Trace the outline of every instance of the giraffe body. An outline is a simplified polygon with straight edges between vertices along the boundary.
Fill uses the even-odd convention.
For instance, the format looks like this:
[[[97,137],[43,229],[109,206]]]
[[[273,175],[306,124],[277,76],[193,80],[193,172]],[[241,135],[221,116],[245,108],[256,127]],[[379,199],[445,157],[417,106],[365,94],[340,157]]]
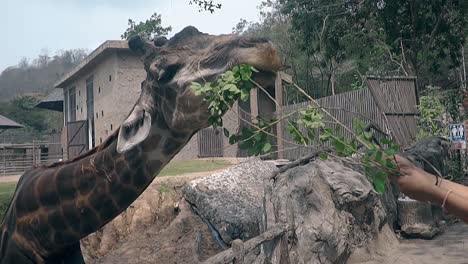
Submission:
[[[142,87],[142,93],[130,114],[117,131],[98,147],[73,160],[57,163],[50,166],[35,168],[24,173],[17,186],[11,202],[6,212],[1,226],[0,243],[0,264],[7,263],[84,263],[80,248],[80,239],[96,231],[124,211],[149,185],[160,171],[182,148],[198,130],[208,126],[209,113],[205,102],[189,88],[192,81],[212,80],[229,68],[232,64],[249,63],[262,70],[277,70],[280,61],[270,43],[264,40],[254,41],[228,35],[218,37],[200,33],[194,27],[188,27],[169,40],[159,38],[152,44],[137,38],[129,42],[130,48],[141,55],[148,75]],[[256,53],[250,55],[241,49],[250,49]],[[240,49],[234,59],[231,51]],[[213,56],[210,52],[219,52]],[[220,47],[227,49],[219,51]]]

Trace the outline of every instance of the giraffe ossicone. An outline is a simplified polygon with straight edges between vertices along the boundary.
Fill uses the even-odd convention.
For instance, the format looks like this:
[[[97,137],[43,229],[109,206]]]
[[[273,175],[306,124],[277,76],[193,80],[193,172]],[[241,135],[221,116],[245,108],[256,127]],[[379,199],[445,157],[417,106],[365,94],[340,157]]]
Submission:
[[[213,81],[232,66],[240,64],[250,64],[260,71],[254,78],[264,86],[274,85],[275,72],[280,69],[280,62],[275,47],[267,40],[259,38],[250,38],[233,35],[222,35],[216,36],[200,33],[195,27],[187,27],[170,39],[158,37],[152,43],[135,36],[129,42],[129,46],[143,61],[147,76],[142,86],[141,94],[131,112],[117,131],[98,147],[75,159],[58,163],[45,167],[35,168],[24,173],[19,181],[2,223],[0,241],[0,263],[84,263],[80,248],[80,239],[96,231],[124,211],[149,185],[164,166],[172,159],[197,131],[209,126],[208,120],[210,116],[206,102],[191,89],[191,82]]]

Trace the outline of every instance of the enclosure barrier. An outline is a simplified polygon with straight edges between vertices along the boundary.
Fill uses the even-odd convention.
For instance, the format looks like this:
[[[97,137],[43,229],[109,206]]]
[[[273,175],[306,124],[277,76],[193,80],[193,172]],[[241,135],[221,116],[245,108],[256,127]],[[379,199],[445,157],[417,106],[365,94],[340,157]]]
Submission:
[[[228,264],[232,263],[237,264],[244,264],[244,258],[247,254],[265,243],[276,239],[284,235],[289,229],[286,225],[280,224],[276,224],[263,233],[258,236],[251,239],[245,242],[239,239],[232,242],[231,248],[220,253],[210,258],[203,262],[203,264]]]
[[[61,143],[54,143],[38,141],[33,141],[32,143],[18,144],[0,144],[0,176],[22,175],[25,171],[37,166],[45,165],[60,161],[65,158],[63,154]]]

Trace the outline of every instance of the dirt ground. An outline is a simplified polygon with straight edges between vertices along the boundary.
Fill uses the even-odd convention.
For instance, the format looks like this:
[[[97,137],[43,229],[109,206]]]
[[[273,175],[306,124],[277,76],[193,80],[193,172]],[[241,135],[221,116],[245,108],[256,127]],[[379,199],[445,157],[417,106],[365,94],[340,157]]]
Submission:
[[[444,263],[464,264],[468,264],[468,225],[463,223],[456,223],[448,228],[444,233],[432,240],[403,240],[400,245],[400,247],[396,249],[393,255],[397,256],[394,263],[407,263],[407,259],[414,259],[414,263],[429,264],[440,264]]]
[[[215,172],[201,172],[177,176],[157,177],[147,190],[130,208],[99,231],[89,236],[81,241],[82,249],[87,263],[133,263],[137,264],[144,263],[188,263],[198,263],[223,250],[213,241],[209,228],[196,215],[192,214],[188,204],[183,201],[181,191],[185,183],[209,175]]]

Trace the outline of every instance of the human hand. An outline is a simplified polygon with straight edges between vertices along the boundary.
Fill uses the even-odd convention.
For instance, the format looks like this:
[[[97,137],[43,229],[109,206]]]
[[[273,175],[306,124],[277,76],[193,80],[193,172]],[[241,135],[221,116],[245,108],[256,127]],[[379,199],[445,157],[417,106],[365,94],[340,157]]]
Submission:
[[[435,184],[436,180],[435,176],[431,174],[426,172],[412,163],[408,159],[398,155],[394,155],[394,160],[397,166],[400,175],[392,176],[392,180],[398,184],[402,192],[406,195],[413,199],[421,201],[427,201],[434,202],[436,198],[435,198],[434,194],[436,191],[437,186]]]

